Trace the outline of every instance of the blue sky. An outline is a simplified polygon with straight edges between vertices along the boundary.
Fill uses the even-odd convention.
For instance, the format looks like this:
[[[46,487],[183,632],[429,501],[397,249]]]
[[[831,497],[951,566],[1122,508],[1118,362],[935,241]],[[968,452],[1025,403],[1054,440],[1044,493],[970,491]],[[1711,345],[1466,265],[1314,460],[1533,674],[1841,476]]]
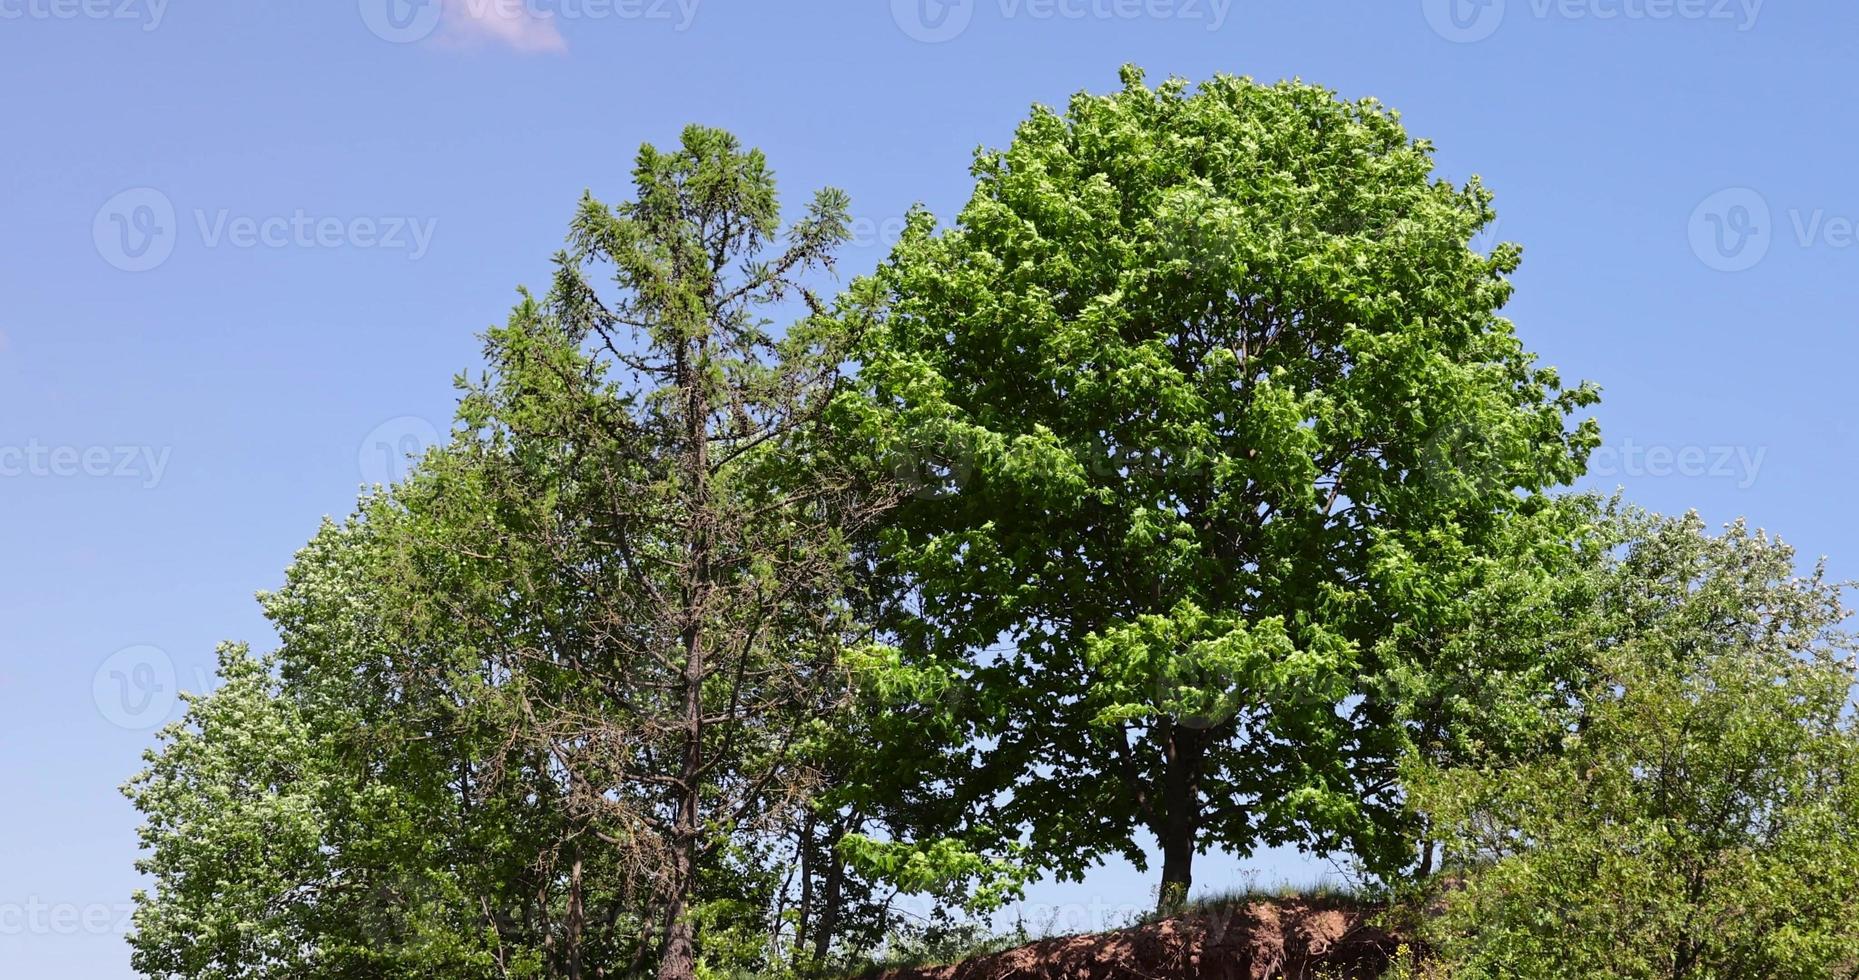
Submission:
[[[446,10],[373,0],[273,4],[211,0],[0,0],[0,750],[0,959],[12,976],[130,977],[118,910],[135,884],[134,814],[116,792],[179,688],[201,687],[220,639],[269,640],[251,593],[272,586],[322,516],[347,512],[361,483],[394,475],[381,446],[418,446],[449,419],[452,375],[478,364],[477,331],[502,317],[519,283],[546,283],[547,261],[583,188],[617,200],[640,141],[670,142],[686,121],[729,127],[768,152],[793,203],[826,182],[851,192],[862,241],[842,257],[847,274],[871,266],[913,201],[947,217],[966,195],[971,150],[1003,143],[1031,103],[1114,88],[1120,62],[1197,79],[1218,72],[1307,79],[1401,108],[1412,132],[1435,140],[1443,174],[1480,174],[1497,193],[1498,235],[1527,247],[1511,315],[1544,361],[1604,386],[1604,450],[1591,483],[1663,511],[1697,508],[1712,522],[1748,515],[1849,576],[1859,571],[1859,542],[1842,489],[1858,475],[1852,370],[1859,299],[1854,73],[1859,7],[1820,0],[1002,0],[793,3],[717,0],[450,0]],[[1148,879],[1112,865],[1081,886],[1035,888],[1036,905],[1064,907],[1067,925],[1147,902]],[[1204,885],[1234,884],[1240,865],[1210,857],[1197,870]],[[1268,880],[1318,869],[1275,855],[1253,864]]]

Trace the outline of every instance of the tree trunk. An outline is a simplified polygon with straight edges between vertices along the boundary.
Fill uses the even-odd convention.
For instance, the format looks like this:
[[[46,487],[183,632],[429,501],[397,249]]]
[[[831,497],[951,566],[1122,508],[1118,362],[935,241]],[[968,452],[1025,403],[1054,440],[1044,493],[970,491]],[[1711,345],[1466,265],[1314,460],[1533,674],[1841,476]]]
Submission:
[[[695,956],[693,927],[688,914],[690,899],[694,891],[700,826],[699,821],[702,769],[704,650],[699,629],[694,623],[688,629],[686,639],[684,745],[678,792],[680,805],[673,827],[673,846],[670,893],[666,911],[667,934],[657,980],[693,980]]]
[[[583,864],[577,844],[571,852],[571,868],[569,902],[566,927],[566,968],[568,980],[582,980],[582,939],[585,921],[583,878]]]
[[[695,953],[693,927],[688,915],[685,901],[675,901],[667,912],[672,916],[657,974],[658,980],[691,980],[695,974]]]
[[[684,445],[685,490],[690,527],[686,544],[687,569],[682,599],[684,661],[682,736],[684,740],[677,790],[678,812],[673,825],[672,879],[666,913],[667,934],[657,980],[693,980],[695,973],[694,928],[689,916],[690,899],[695,890],[696,862],[699,845],[705,733],[703,690],[707,672],[704,624],[712,582],[714,554],[713,514],[708,497],[708,433],[706,425],[710,407],[698,366],[704,360],[701,340],[694,350],[681,347],[676,376],[685,396]]]
[[[680,834],[672,860],[671,890],[665,911],[666,933],[657,974],[658,980],[693,980],[695,973],[695,942],[694,927],[689,914],[690,898],[694,891],[696,839],[694,832],[688,835]],[[683,808],[695,815],[695,796],[689,795]],[[681,812],[680,825],[684,820]]]
[[[790,969],[800,973],[803,958],[806,954],[814,909],[814,880],[816,872],[814,865],[814,851],[816,844],[816,814],[809,810],[798,835],[798,845],[800,892],[797,903],[797,913],[794,942],[790,959]]]
[[[816,965],[825,963],[830,955],[833,943],[838,927],[843,898],[844,860],[838,855],[836,846],[829,846],[828,870],[823,889],[822,909],[814,940],[814,953]],[[835,833],[831,844],[836,845],[846,832],[842,829]]]
[[[1161,915],[1172,915],[1181,912],[1185,907],[1192,880],[1192,868],[1195,846],[1192,829],[1174,832],[1162,841],[1163,859],[1163,877],[1158,900],[1157,913]]]
[[[1163,814],[1160,826],[1153,828],[1163,853],[1163,878],[1158,894],[1157,915],[1176,915],[1185,908],[1192,881],[1192,870],[1199,820],[1198,780],[1204,748],[1203,732],[1172,723],[1167,734],[1162,793]]]

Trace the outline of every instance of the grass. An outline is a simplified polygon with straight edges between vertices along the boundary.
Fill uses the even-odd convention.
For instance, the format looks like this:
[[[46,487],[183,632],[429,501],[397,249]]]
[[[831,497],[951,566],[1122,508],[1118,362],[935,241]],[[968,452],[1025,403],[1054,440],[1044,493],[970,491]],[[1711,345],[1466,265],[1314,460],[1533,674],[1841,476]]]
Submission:
[[[1151,912],[1136,919],[1133,925],[1148,925],[1167,918],[1225,913],[1254,904],[1301,901],[1312,904],[1371,904],[1379,901],[1381,896],[1372,890],[1345,880],[1327,879],[1305,884],[1283,881],[1274,885],[1261,885],[1255,876],[1242,884],[1192,897],[1178,914],[1164,916]]]

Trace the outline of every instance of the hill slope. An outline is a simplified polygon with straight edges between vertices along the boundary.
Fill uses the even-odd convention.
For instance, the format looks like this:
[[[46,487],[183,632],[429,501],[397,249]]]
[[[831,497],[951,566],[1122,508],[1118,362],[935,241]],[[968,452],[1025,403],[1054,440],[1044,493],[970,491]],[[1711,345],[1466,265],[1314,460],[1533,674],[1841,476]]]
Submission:
[[[1365,980],[1380,976],[1392,960],[1401,940],[1371,922],[1374,911],[1342,901],[1291,899],[1201,911],[1185,917],[1099,934],[1054,938],[951,965],[894,970],[879,975],[879,980],[1158,980],[1268,980],[1324,977],[1336,980]]]

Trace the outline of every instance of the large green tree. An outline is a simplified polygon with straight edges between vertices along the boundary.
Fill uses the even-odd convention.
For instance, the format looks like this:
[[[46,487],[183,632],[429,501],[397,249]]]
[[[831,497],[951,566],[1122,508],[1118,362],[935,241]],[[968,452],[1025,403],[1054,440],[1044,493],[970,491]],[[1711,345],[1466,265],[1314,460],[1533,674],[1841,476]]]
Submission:
[[[947,230],[919,212],[888,263],[856,288],[845,313],[871,327],[860,353],[862,397],[841,399],[839,423],[917,485],[878,540],[876,565],[892,596],[882,621],[905,662],[955,674],[962,696],[937,708],[958,721],[936,774],[960,773],[966,801],[1000,827],[1021,829],[1039,862],[1074,877],[1109,852],[1145,865],[1144,831],[1160,843],[1164,906],[1186,895],[1197,851],[1288,842],[1355,848],[1383,867],[1398,862],[1400,809],[1392,771],[1413,730],[1403,699],[1426,664],[1426,643],[1389,642],[1405,615],[1461,588],[1465,564],[1502,546],[1529,555],[1532,544],[1505,541],[1519,519],[1535,519],[1552,541],[1577,532],[1546,517],[1541,492],[1579,476],[1595,433],[1569,416],[1596,396],[1535,364],[1499,311],[1509,297],[1519,249],[1474,250],[1475,237],[1494,220],[1487,190],[1436,178],[1429,144],[1409,137],[1392,111],[1298,82],[1263,86],[1235,76],[1149,87],[1129,68],[1119,93],[1076,96],[1065,113],[1037,107],[1005,150],[977,155],[974,196]],[[906,759],[927,752],[921,741],[897,747]]]
[[[1422,935],[1432,952],[1420,975],[1457,978],[1812,978],[1853,976],[1859,965],[1859,734],[1851,713],[1855,674],[1840,585],[1797,569],[1792,548],[1738,524],[1713,537],[1694,515],[1672,521],[1628,512],[1617,522],[1619,553],[1586,575],[1592,602],[1562,630],[1571,645],[1591,649],[1597,670],[1560,713],[1557,749],[1520,763],[1418,764],[1410,776],[1415,803],[1447,847],[1443,889],[1422,919]]]
[[[563,915],[575,889],[618,920],[593,941],[604,959],[643,953],[643,907],[627,897],[638,877],[629,864],[596,854],[577,885],[560,868],[577,831],[539,754],[510,738],[514,720],[487,648],[417,566],[446,555],[439,546],[416,547],[415,525],[431,529],[434,481],[424,473],[390,493],[370,497],[353,520],[327,524],[298,555],[283,586],[261,600],[282,641],[276,654],[259,661],[233,646],[221,654],[221,688],[195,700],[127,790],[147,819],[142,835],[153,891],[140,896],[132,940],[136,968],[153,977],[514,977],[559,972],[583,947]]]
[[[638,196],[616,208],[585,202],[548,306],[523,310],[492,339],[499,371],[466,400],[461,416],[505,467],[488,484],[495,500],[524,517],[504,540],[513,553],[511,589],[546,581],[533,611],[546,628],[518,657],[542,671],[563,671],[572,688],[525,701],[526,710],[597,838],[621,846],[648,839],[662,859],[654,900],[662,905],[666,934],[657,972],[668,980],[690,977],[696,966],[694,898],[701,873],[744,834],[774,833],[807,792],[800,747],[845,687],[836,677],[836,650],[849,631],[842,591],[846,536],[865,516],[826,460],[804,454],[796,435],[832,393],[843,353],[831,331],[806,320],[781,335],[771,331],[771,314],[791,298],[819,308],[803,283],[847,236],[847,202],[840,191],[821,191],[800,220],[783,230],[772,175],[759,151],[746,151],[727,133],[693,127],[674,153],[643,149],[634,173]]]
[[[782,843],[809,810],[833,717],[850,693],[839,654],[858,634],[845,590],[850,542],[881,506],[805,430],[838,388],[844,337],[805,286],[846,234],[846,199],[829,189],[784,228],[767,160],[722,131],[691,127],[674,150],[641,149],[634,172],[635,197],[615,207],[584,199],[546,296],[524,296],[506,324],[486,332],[486,371],[466,379],[452,443],[427,455],[407,483],[369,496],[354,520],[324,528],[265,606],[283,641],[273,660],[230,659],[228,689],[201,702],[129,789],[149,820],[144,837],[156,886],[138,913],[138,963],[154,975],[303,976],[694,976],[702,960],[766,966],[769,910],[780,901]]]

